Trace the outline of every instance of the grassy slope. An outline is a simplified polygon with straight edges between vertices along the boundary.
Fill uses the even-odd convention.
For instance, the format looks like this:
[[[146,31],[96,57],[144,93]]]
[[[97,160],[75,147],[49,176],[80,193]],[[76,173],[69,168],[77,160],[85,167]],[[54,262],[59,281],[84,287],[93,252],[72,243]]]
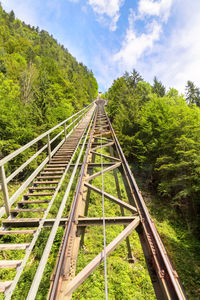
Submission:
[[[146,192],[144,183],[142,178],[136,177],[151,215],[178,274],[189,299],[199,299],[200,291],[200,269],[199,265],[200,257],[200,242],[193,236],[188,231],[184,222],[173,208],[167,203],[161,203],[157,197]],[[125,241],[112,253],[108,259],[108,289],[109,299],[155,299],[154,293],[148,273],[139,240],[135,230],[130,236],[130,240],[133,254],[136,258],[137,262],[133,264],[128,263],[126,245]],[[103,240],[102,227],[91,227],[87,229],[84,249],[79,253],[77,273],[102,250]],[[73,299],[104,299],[104,269],[102,264],[97,269],[81,286],[74,294]],[[89,216],[97,216],[102,215],[102,198],[92,192],[89,210]],[[104,175],[105,191],[117,196],[115,191],[114,180],[112,173]],[[107,245],[124,228],[121,226],[107,226],[106,231]],[[120,215],[119,208],[114,204],[106,200],[105,205],[106,216]],[[101,178],[97,178],[93,184],[101,188]],[[127,201],[121,179],[120,183],[124,200]]]
[[[179,275],[189,299],[199,299],[200,289],[199,265],[200,257],[200,244],[198,240],[189,233],[184,222],[168,203],[162,203],[153,195],[147,193],[143,180],[137,176],[137,181],[143,193],[145,200],[150,212],[173,263]],[[108,287],[109,299],[155,299],[154,293],[145,263],[143,254],[138,237],[135,231],[130,236],[130,240],[133,254],[137,260],[134,264],[128,262],[126,245],[125,241],[114,251],[108,259]],[[85,247],[80,252],[78,260],[78,267],[77,272],[81,269],[102,250],[103,241],[102,226],[88,228],[85,238]],[[102,263],[97,269],[74,294],[73,299],[103,299],[104,295],[104,270]],[[34,252],[30,259],[21,281],[19,287],[16,291],[14,298],[19,299],[22,291],[26,294],[40,257],[42,253]],[[54,266],[62,232],[58,232],[58,235],[54,244],[54,249],[48,261],[48,267],[36,299],[45,299],[49,284],[49,278]],[[97,216],[102,215],[102,200],[100,196],[92,192],[89,210],[89,216]],[[104,175],[104,185],[105,191],[117,196],[115,189],[113,172]],[[106,231],[107,244],[112,240],[123,230],[123,226],[107,226]],[[117,205],[105,199],[105,206],[106,216],[122,215]],[[43,248],[49,233],[48,229],[47,232],[42,234],[43,246],[39,243],[35,250]],[[118,173],[123,200],[127,202],[127,198],[119,172]],[[9,251],[7,259],[20,259],[22,253],[15,254]],[[97,187],[101,188],[101,177],[97,177],[93,183]],[[29,265],[31,260],[36,262],[34,269]],[[1,271],[1,277],[6,276],[7,271]],[[125,215],[129,215],[128,210]],[[22,242],[22,236],[19,241]],[[96,169],[94,172],[100,170]],[[10,273],[11,276],[15,275]]]
[[[158,231],[167,250],[173,264],[180,278],[182,284],[189,299],[194,299],[192,300],[200,299],[200,241],[194,236],[189,232],[185,222],[174,208],[169,202],[161,202],[157,195],[149,192],[146,187],[144,183],[144,179],[137,175],[136,179],[142,191],[143,196],[150,213],[156,225]]]
[[[124,240],[107,259],[108,283],[108,291],[109,299],[146,299],[151,300],[155,299],[155,296],[149,275],[146,266],[144,257],[137,233],[134,231],[130,236],[130,241],[132,248],[132,253],[137,260],[134,264],[128,262],[126,243]],[[92,226],[87,228],[84,248],[79,252],[77,272],[81,270],[85,266],[103,249],[103,230],[102,226]],[[77,290],[73,295],[73,299],[104,299],[104,267],[102,263],[81,286]],[[102,200],[101,196],[91,191],[91,196],[88,216],[92,217],[102,216]],[[112,171],[104,175],[104,190],[117,197],[114,178]],[[108,245],[123,229],[123,226],[116,225],[114,226],[106,226],[106,241]],[[105,212],[106,216],[120,216],[121,214],[119,206],[106,199],[105,200]],[[123,200],[128,201],[120,174],[118,171],[118,175],[120,182],[120,186]],[[91,183],[101,189],[101,177],[98,177]],[[125,211],[126,216],[131,214],[127,211]],[[99,168],[93,171],[94,173],[100,170]],[[97,163],[99,158],[95,159]]]

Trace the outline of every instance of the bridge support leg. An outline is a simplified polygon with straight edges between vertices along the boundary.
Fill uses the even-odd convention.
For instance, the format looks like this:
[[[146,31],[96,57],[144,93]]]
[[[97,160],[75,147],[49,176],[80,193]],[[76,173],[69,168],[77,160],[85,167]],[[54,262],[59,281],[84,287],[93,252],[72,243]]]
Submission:
[[[117,170],[115,169],[114,168],[113,173],[114,177],[117,191],[118,197],[118,198],[122,200],[122,198],[120,188],[119,181],[117,173]],[[127,237],[126,240],[127,247],[128,253],[128,258],[129,262],[135,262],[136,260],[136,259],[133,255],[131,249],[129,237]],[[111,154],[109,155],[114,156],[114,154],[113,147],[111,146],[109,147],[110,153]],[[120,208],[122,216],[125,216],[124,209],[120,204]],[[124,230],[126,227],[127,226],[124,226]]]
[[[9,205],[9,197],[8,190],[7,186],[5,173],[4,166],[1,166],[0,169],[0,175],[2,182],[2,187],[4,199],[5,209],[7,216],[11,215],[10,214]]]
[[[88,189],[86,198],[85,209],[84,216],[87,216],[88,213],[89,203],[91,191],[91,189]],[[82,231],[80,243],[80,248],[83,248],[84,243],[85,231],[86,228],[84,228],[86,227],[82,228]],[[89,169],[88,168],[88,173],[90,177],[93,173],[93,168]],[[92,163],[96,162],[95,161],[95,155],[93,152],[92,157]],[[97,139],[94,139],[94,143],[95,141]]]

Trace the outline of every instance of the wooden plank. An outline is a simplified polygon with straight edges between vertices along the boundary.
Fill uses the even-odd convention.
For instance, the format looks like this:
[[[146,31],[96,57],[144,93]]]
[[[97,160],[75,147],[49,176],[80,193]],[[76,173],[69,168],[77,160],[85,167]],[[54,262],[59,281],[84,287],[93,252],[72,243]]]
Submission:
[[[50,186],[46,187],[37,187],[33,186],[28,188],[30,189],[28,190],[32,191],[37,190],[35,191],[44,190],[55,190],[56,188],[56,186],[52,186],[48,187]]]
[[[31,197],[46,196],[51,196],[55,193],[26,193],[28,194],[24,194],[24,198]]]
[[[35,227],[39,226],[39,223],[41,219],[39,218],[22,218],[18,219],[14,218],[16,219],[11,219],[3,220],[2,223],[4,227],[18,227],[16,228],[23,227]]]
[[[0,269],[15,268],[19,266],[22,262],[22,260],[0,260]]]
[[[52,190],[52,191],[56,189],[58,187],[56,186],[41,186],[43,187],[39,186],[35,187],[37,186],[32,186],[28,188],[30,189],[28,190],[33,191],[39,191]],[[32,193],[31,191],[30,193]]]
[[[0,231],[0,236],[6,235],[10,235],[11,233],[11,235],[16,234],[31,234],[35,233],[35,230],[14,230],[12,231]]]
[[[54,171],[56,172],[51,171],[47,172],[49,171],[43,171],[45,172],[41,172],[40,175],[45,175],[43,176],[47,175],[45,176],[50,175],[58,175],[63,174],[63,171]]]
[[[65,296],[70,296],[80,285],[104,260],[104,251],[103,251],[95,257],[86,267],[75,276],[65,288]],[[108,256],[112,251],[116,249],[116,248],[133,230],[139,225],[140,221],[139,217],[136,217],[134,221],[133,221],[115,238],[106,248],[106,256]]]
[[[101,192],[103,191],[90,184],[86,182],[85,183],[84,185],[94,191],[101,195],[102,195],[103,193],[106,198],[111,200],[116,203],[133,212],[137,212],[137,209],[131,205],[113,196],[108,193],[104,192]]]
[[[47,209],[43,208],[38,208],[30,209],[32,208],[28,209],[14,209],[10,211],[11,215],[13,213],[14,214],[18,213],[31,212],[43,212]]]
[[[12,283],[12,281],[0,281],[0,291],[1,293],[6,291],[6,290]]]
[[[53,159],[53,160],[58,159],[62,159],[60,160],[65,159],[70,159],[71,157],[71,155],[56,155]]]
[[[59,179],[63,176],[54,175],[56,176],[38,176],[37,179]]]
[[[34,181],[33,184],[57,184],[60,182],[58,181]]]
[[[23,201],[19,201],[16,203],[20,205],[27,204],[37,204],[44,203],[48,203],[51,201],[49,200],[21,200]]]
[[[51,161],[50,164],[52,165],[56,164],[54,165],[58,164],[62,164],[63,166],[67,166],[68,165],[68,161],[63,162],[63,160],[61,161],[56,161],[58,160],[54,161]]]
[[[47,167],[42,170],[44,171],[61,171],[65,170],[65,167]]]
[[[24,250],[31,244],[27,243],[23,243],[25,244],[0,244],[0,248],[1,252],[3,250]]]
[[[66,163],[61,164],[63,163],[59,164],[56,163],[56,164],[51,163],[46,165],[48,166],[47,167],[55,168],[60,167],[61,167],[65,168],[66,164]]]

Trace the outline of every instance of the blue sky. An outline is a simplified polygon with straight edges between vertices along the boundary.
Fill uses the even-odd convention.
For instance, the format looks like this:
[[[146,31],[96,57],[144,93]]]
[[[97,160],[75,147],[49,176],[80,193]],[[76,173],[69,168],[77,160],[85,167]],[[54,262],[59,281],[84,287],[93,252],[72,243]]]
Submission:
[[[77,60],[84,63],[88,68],[93,70],[98,82],[100,91],[106,91],[111,85],[114,79],[118,78],[126,71],[130,71],[134,68],[139,71],[146,81],[152,82],[155,75],[167,88],[176,87],[180,92],[184,92],[187,80],[193,80],[198,87],[200,84],[200,0],[56,0],[1,0],[3,8],[7,11],[13,9],[17,17],[29,24],[45,29],[57,39],[59,43],[63,44]]]

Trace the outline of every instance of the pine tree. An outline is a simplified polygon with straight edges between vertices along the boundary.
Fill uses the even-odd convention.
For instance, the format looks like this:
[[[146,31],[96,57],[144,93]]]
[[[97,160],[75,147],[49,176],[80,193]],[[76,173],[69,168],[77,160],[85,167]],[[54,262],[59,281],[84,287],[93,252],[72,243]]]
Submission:
[[[9,20],[10,22],[14,22],[15,18],[15,15],[13,10],[12,9],[9,15]]]
[[[165,87],[160,80],[159,82],[156,76],[154,78],[154,83],[152,87],[152,92],[156,94],[160,97],[163,97],[165,95],[165,91],[166,91]]]
[[[187,81],[186,90],[186,99],[188,104],[195,104],[200,107],[200,89],[196,87],[194,83],[191,81]]]

